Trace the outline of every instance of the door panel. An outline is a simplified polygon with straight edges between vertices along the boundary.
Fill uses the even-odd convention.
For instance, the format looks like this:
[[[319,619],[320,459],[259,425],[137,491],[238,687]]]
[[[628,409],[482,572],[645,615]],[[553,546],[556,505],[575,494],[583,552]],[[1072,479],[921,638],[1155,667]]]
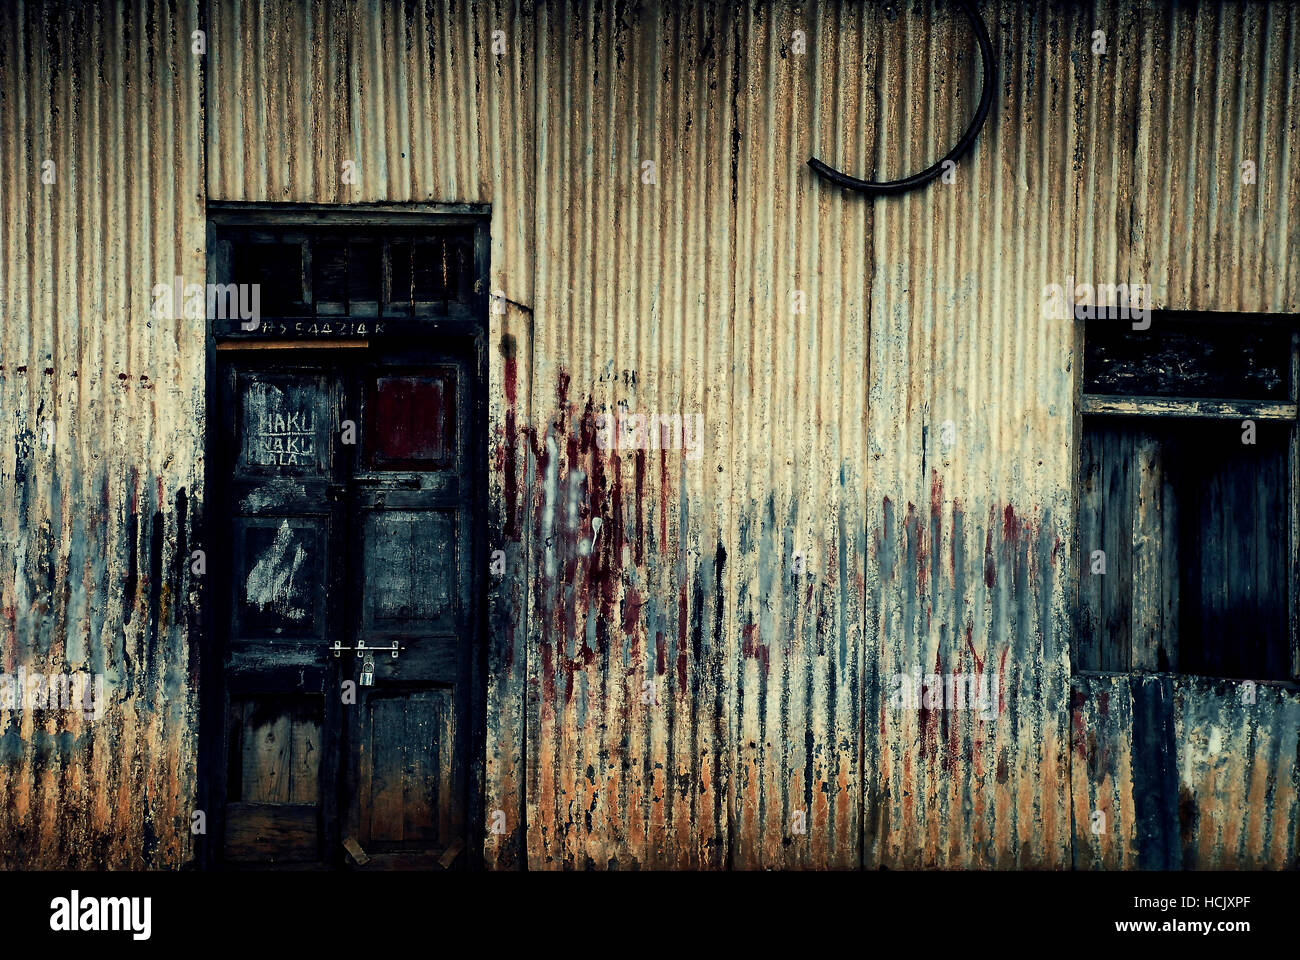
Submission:
[[[455,380],[453,370],[385,371],[374,376],[369,385],[368,412],[369,464],[374,469],[437,469],[452,466],[456,443]]]
[[[223,446],[225,519],[219,556],[230,557],[224,580],[227,616],[223,859],[229,862],[263,865],[324,864],[334,854],[325,824],[337,819],[337,769],[327,759],[338,751],[339,706],[327,693],[325,648],[341,638],[342,609],[331,586],[341,579],[346,516],[335,490],[343,469],[332,443],[339,426],[344,384],[337,373],[313,364],[228,363],[220,370],[225,429]]]
[[[319,823],[316,806],[319,795],[323,703],[321,697],[284,698],[263,696],[231,698],[228,710],[228,727],[231,739],[229,789],[238,799],[227,806],[226,853],[227,860],[253,862],[310,863],[320,860]]]
[[[240,790],[243,801],[267,803],[314,803],[319,791],[319,749],[321,726],[321,706],[318,698],[303,698],[285,703],[271,703],[268,698],[240,698],[232,701],[232,729],[240,737],[237,752],[240,763]]]
[[[454,746],[456,740],[455,709],[449,689],[435,689],[393,694],[373,694],[367,699],[368,713],[363,725],[364,749],[370,752],[370,762],[363,765],[362,795],[364,812],[361,843],[368,852],[409,849],[442,851],[461,830],[462,805],[456,802]]]
[[[364,512],[361,557],[379,561],[365,563],[362,596],[362,627],[364,634],[382,639],[388,636],[455,630],[456,618],[457,516],[453,509],[432,510],[372,509]]]
[[[324,476],[331,470],[330,429],[334,404],[333,385],[325,375],[314,375],[309,371],[291,373],[243,371],[239,374],[236,383],[240,455],[236,469],[237,474],[268,476]]]
[[[436,865],[464,832],[467,789],[468,706],[474,643],[471,590],[473,511],[467,492],[474,488],[467,473],[472,460],[467,449],[470,370],[464,361],[409,353],[379,358],[361,370],[355,394],[364,406],[358,421],[365,424],[353,497],[359,593],[353,629],[358,645],[390,648],[374,655],[374,686],[359,689],[362,705],[354,727],[353,782],[358,783],[348,825],[368,855],[381,864]]]
[[[326,610],[325,593],[316,586],[328,580],[329,518],[281,516],[235,516],[233,520],[235,543],[235,597],[232,636],[236,641],[270,643],[280,640],[324,640]]]

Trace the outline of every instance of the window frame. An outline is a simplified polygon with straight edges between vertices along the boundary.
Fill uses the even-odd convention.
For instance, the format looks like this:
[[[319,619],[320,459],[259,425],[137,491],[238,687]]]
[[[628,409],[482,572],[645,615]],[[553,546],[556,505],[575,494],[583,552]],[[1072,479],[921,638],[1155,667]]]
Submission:
[[[1229,678],[1173,671],[1169,675],[1300,687],[1300,328],[1294,315],[1203,311],[1151,311],[1151,327],[1191,323],[1222,325],[1243,324],[1279,326],[1290,331],[1288,399],[1282,401],[1103,394],[1086,392],[1085,367],[1088,325],[1122,322],[1111,319],[1077,319],[1074,342],[1074,388],[1075,404],[1071,496],[1072,538],[1078,565],[1072,596],[1070,663],[1072,675],[1120,676],[1149,672],[1139,670],[1119,671],[1080,669],[1077,662],[1083,604],[1082,596],[1085,558],[1079,522],[1083,463],[1085,419],[1149,417],[1165,421],[1176,418],[1208,420],[1259,420],[1289,423],[1290,436],[1287,445],[1287,609],[1290,649],[1290,674],[1289,679]]]

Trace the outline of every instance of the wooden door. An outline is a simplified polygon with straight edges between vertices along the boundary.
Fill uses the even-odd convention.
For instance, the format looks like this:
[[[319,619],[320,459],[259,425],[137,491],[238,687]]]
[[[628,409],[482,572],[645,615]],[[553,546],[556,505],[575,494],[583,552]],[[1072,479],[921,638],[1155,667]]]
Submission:
[[[425,349],[366,348],[344,350],[234,351],[220,363],[223,485],[216,493],[224,515],[220,594],[224,599],[224,731],[218,793],[222,798],[220,859],[230,865],[442,869],[464,862],[467,845],[477,626],[474,395],[475,367],[469,355]]]
[[[474,483],[470,429],[472,367],[464,360],[419,350],[378,356],[360,367],[353,382],[359,435],[349,508],[350,528],[349,630],[358,670],[373,662],[373,682],[357,688],[358,705],[348,712],[349,801],[345,830],[349,856],[363,858],[368,866],[418,867],[453,864],[464,850],[473,649]]]

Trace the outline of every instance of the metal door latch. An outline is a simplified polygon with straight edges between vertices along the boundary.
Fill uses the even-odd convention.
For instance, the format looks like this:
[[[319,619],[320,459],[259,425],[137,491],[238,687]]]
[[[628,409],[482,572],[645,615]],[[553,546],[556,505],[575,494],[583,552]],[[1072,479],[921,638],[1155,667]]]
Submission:
[[[370,652],[389,652],[393,658],[397,659],[402,648],[396,640],[389,646],[367,646],[362,639],[355,647],[343,646],[337,640],[328,648],[337,659],[345,651],[353,652],[358,656],[363,656]]]

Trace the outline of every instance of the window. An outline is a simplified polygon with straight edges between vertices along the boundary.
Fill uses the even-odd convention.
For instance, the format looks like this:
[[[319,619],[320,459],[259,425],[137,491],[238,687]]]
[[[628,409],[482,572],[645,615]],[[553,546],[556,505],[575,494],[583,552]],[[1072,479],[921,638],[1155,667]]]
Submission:
[[[1295,573],[1296,569],[1296,338],[1291,327],[1259,317],[1218,321],[1202,316],[1157,315],[1147,331],[1135,331],[1127,321],[1089,320],[1085,334],[1077,535],[1080,573],[1074,667],[1086,671],[1157,671],[1260,680],[1285,680],[1296,676]]]
[[[265,214],[226,205],[213,211],[214,229],[209,238],[210,313],[214,335],[307,338],[366,336],[378,330],[386,334],[427,330],[427,320],[469,320],[484,308],[481,278],[485,261],[476,224],[452,220],[436,224],[383,221],[381,214],[360,218],[356,224],[324,226],[313,213],[284,214],[269,220]],[[232,306],[249,302],[253,289],[257,292],[259,325],[243,325],[247,312],[236,317]]]

